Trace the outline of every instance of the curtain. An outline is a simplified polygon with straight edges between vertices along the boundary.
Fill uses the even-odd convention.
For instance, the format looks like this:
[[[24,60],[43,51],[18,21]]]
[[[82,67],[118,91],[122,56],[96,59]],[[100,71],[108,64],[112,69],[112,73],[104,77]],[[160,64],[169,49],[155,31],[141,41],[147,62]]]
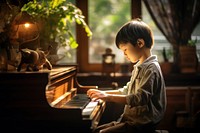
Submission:
[[[199,22],[200,20],[200,0],[143,0],[143,1],[153,20],[157,26],[166,38],[172,45],[175,51],[176,49],[176,55],[178,52],[178,46],[181,45],[186,45],[189,39],[191,39],[191,35],[193,31]]]

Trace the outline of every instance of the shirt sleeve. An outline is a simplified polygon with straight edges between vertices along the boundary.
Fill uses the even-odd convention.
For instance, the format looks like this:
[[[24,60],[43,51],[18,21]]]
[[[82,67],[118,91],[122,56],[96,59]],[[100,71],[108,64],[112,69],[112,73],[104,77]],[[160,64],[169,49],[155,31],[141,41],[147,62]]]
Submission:
[[[129,81],[125,86],[122,86],[124,87],[119,89],[120,93],[126,95],[128,92],[128,87],[130,83]]]

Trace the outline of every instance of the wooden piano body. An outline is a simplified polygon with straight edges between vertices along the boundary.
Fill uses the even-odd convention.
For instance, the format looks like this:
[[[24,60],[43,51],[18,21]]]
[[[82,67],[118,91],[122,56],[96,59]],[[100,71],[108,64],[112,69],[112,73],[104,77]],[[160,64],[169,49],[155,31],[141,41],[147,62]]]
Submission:
[[[43,132],[41,133],[50,132],[65,132],[69,133],[74,132],[84,133],[91,132],[93,128],[97,125],[105,108],[105,102],[93,102],[89,99],[85,93],[88,89],[92,88],[96,88],[96,86],[83,86],[79,85],[76,79],[77,70],[77,66],[69,66],[67,67],[57,67],[50,71],[48,70],[42,70],[38,72],[0,72],[0,118],[2,124],[0,124],[0,130],[4,130],[8,132],[14,131],[27,132]]]

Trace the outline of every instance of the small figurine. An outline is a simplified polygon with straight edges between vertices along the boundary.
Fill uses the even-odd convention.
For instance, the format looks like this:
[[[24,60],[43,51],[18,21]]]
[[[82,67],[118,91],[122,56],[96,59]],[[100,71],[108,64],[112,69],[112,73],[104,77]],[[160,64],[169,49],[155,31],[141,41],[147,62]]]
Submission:
[[[49,52],[45,53],[44,51],[37,49],[38,50],[33,50],[26,48],[27,49],[23,49],[19,50],[21,51],[21,60],[19,65],[18,66],[17,71],[21,71],[22,67],[24,67],[25,64],[26,70],[27,71],[38,71],[42,69],[44,65],[45,67],[46,65],[47,69],[51,70],[52,68],[52,66],[48,59],[45,57],[47,56]]]

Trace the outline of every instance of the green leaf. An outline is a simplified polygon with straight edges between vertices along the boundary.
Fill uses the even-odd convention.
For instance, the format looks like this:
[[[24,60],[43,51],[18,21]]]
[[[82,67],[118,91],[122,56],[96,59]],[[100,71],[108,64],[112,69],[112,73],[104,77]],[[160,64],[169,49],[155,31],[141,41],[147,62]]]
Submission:
[[[77,45],[76,41],[72,41],[70,44],[70,46],[73,50],[74,49],[78,47],[78,43]]]
[[[61,46],[70,46],[70,48],[74,49],[78,47],[78,44],[75,39],[72,33],[71,29],[71,25],[74,25],[74,23],[78,24],[83,26],[84,29],[87,34],[87,36],[91,37],[92,33],[90,29],[86,23],[84,19],[85,17],[80,9],[71,3],[66,1],[67,0],[33,0],[24,5],[21,9],[21,11],[25,11],[30,15],[35,18],[38,22],[42,24],[41,33],[40,37],[44,44],[45,43],[49,43],[53,41],[58,43]]]

